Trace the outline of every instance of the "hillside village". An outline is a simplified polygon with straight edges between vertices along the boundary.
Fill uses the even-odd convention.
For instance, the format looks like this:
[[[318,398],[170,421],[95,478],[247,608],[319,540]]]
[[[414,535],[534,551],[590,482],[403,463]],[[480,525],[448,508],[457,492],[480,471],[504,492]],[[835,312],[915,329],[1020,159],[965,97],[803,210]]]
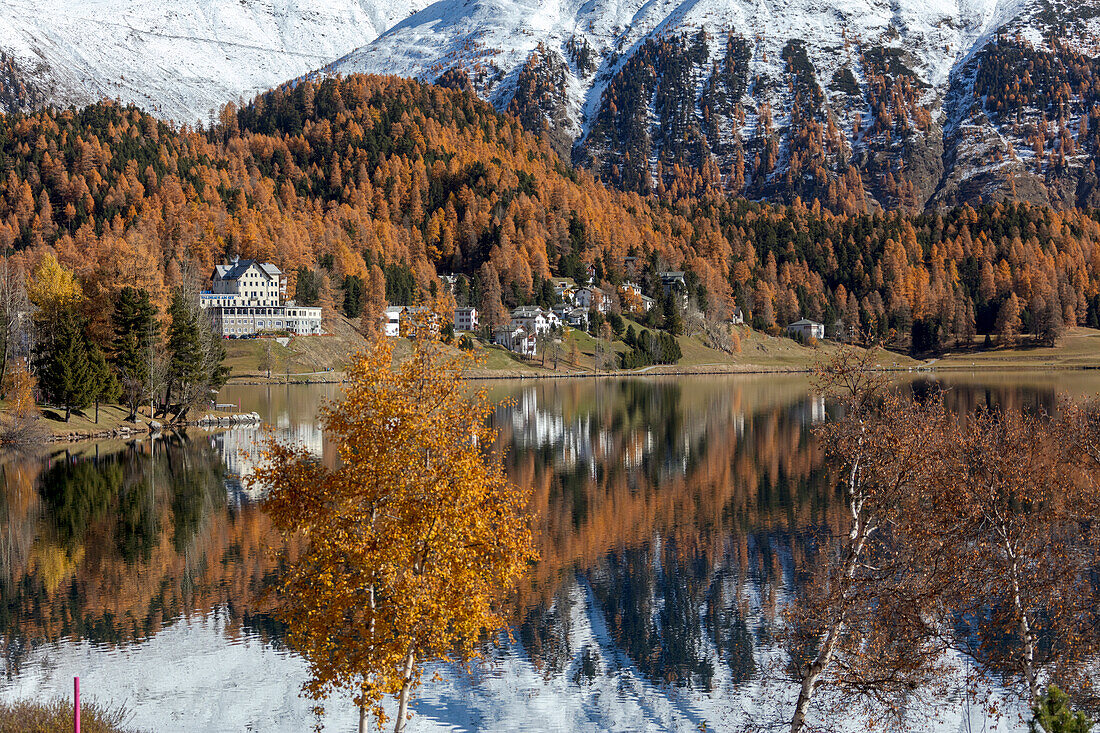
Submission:
[[[708,324],[684,271],[656,271],[647,278],[654,283],[651,289],[631,279],[597,285],[596,270],[589,265],[582,279],[563,277],[550,279],[540,290],[541,303],[520,305],[493,318],[472,304],[469,283],[463,275],[443,274],[438,278],[449,297],[443,303],[464,303],[450,308],[435,308],[425,305],[386,305],[376,324],[361,296],[362,286],[352,278],[343,284],[342,312],[347,317],[362,315],[360,330],[376,328],[388,338],[414,338],[417,329],[426,323],[433,335],[471,349],[475,342],[499,347],[523,359],[560,360],[573,330],[610,342],[621,339],[628,350],[615,354],[612,349],[594,355],[602,368],[618,368],[677,363],[681,351],[671,338],[685,333],[685,321],[710,336],[708,346],[732,353],[734,339],[714,338],[714,328],[731,336],[733,328],[745,325],[744,312],[738,307],[719,324]],[[302,268],[295,276],[295,288],[308,303],[288,297],[288,276],[273,263],[235,258],[214,268],[206,288],[198,294],[198,306],[209,318],[212,331],[225,339],[324,335],[325,312],[312,288],[316,275]],[[786,326],[785,334],[801,343],[812,344],[826,337],[826,326],[810,319],[800,319]],[[846,330],[839,320],[828,335],[843,341]],[[637,258],[628,258],[624,266],[639,276]]]

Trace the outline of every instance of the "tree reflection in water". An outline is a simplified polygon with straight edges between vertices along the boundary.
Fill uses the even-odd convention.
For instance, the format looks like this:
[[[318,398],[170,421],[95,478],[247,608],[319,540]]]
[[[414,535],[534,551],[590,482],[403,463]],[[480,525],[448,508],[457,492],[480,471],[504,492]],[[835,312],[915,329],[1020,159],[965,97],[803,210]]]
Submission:
[[[783,599],[813,567],[822,536],[845,529],[843,509],[808,428],[826,412],[802,378],[774,376],[727,379],[566,381],[494,385],[496,396],[516,398],[494,414],[511,479],[533,487],[541,560],[514,602],[515,639],[521,653],[547,677],[567,675],[578,686],[628,666],[651,683],[703,690],[745,685],[762,674],[759,650],[769,644]],[[192,613],[222,614],[230,634],[250,633],[278,643],[283,631],[265,612],[263,593],[278,573],[268,547],[276,540],[262,511],[242,494],[221,446],[239,446],[248,436],[220,439],[200,433],[163,440],[74,449],[43,456],[9,456],[0,465],[0,632],[8,675],[18,674],[21,662],[35,645],[66,638],[120,645],[140,640]],[[947,396],[958,410],[989,402],[1015,408],[1056,406],[1054,385],[1025,386],[1009,382],[999,386],[959,384]],[[597,618],[605,637],[577,636],[580,625]]]

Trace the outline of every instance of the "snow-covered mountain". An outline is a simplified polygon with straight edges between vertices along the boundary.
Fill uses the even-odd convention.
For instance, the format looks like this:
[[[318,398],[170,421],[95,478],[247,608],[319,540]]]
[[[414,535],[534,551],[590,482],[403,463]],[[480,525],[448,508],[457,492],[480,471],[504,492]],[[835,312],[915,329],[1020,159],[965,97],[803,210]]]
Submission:
[[[756,198],[817,198],[839,209],[872,201],[887,207],[997,199],[1007,195],[1055,205],[1096,205],[1095,136],[1079,120],[1093,109],[1093,52],[1100,37],[1100,2],[1049,0],[439,0],[324,69],[330,72],[392,73],[471,87],[499,108],[517,114],[529,127],[546,130],[559,151],[598,171],[604,179],[640,191],[715,183]]]
[[[545,135],[563,156],[593,169],[604,180],[630,190],[688,192],[716,186],[757,199],[819,201],[837,210],[874,205],[911,208],[1013,198],[1060,206],[1100,206],[1096,164],[1100,159],[1100,0],[392,0],[17,0],[0,0],[0,110],[88,103],[108,96],[181,122],[207,121],[221,105],[312,72],[397,74],[471,89]]]
[[[209,119],[210,111],[242,96],[246,98],[321,66],[370,41],[398,21],[427,4],[424,0],[147,0],[0,0],[0,109],[8,110],[38,106],[43,103],[83,105],[105,98],[116,98],[139,106],[162,117],[188,123]]]

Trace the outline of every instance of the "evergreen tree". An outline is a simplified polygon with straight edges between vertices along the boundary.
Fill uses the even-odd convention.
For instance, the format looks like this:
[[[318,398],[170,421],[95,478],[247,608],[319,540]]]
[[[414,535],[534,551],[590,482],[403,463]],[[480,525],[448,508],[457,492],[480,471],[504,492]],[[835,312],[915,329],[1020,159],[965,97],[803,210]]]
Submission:
[[[149,351],[156,337],[158,326],[155,319],[156,311],[146,290],[126,287],[118,294],[112,319],[114,334],[113,352],[111,362],[118,376],[122,394],[130,411],[129,420],[135,420],[138,407],[150,390]]]
[[[1068,695],[1054,685],[1050,685],[1045,693],[1041,696],[1032,709],[1034,717],[1029,723],[1029,733],[1089,733],[1093,727],[1093,722],[1084,713],[1075,711],[1071,708]]]
[[[120,385],[114,373],[110,368],[104,353],[101,348],[88,338],[85,345],[88,356],[88,399],[95,402],[95,423],[98,424],[99,414],[99,408],[101,401],[112,401],[118,397],[120,390]]]
[[[667,294],[662,297],[662,312],[661,329],[674,336],[682,335],[683,330],[683,325],[679,307],[676,301],[677,296],[674,294]]]
[[[174,390],[178,392],[181,404],[186,403],[189,393],[193,393],[195,386],[203,381],[203,369],[204,365],[203,346],[197,315],[182,290],[177,288],[173,293],[169,313],[171,321],[168,332],[168,381],[165,398],[165,410],[170,407]]]
[[[349,318],[357,318],[361,315],[363,310],[364,295],[363,280],[357,276],[351,275],[345,277],[343,284],[343,298],[342,309],[345,316]]]
[[[94,392],[85,331],[85,321],[73,307],[63,307],[54,311],[50,328],[36,346],[35,365],[40,387],[47,401],[64,409],[66,423],[70,420],[72,410],[86,407],[90,402]]]
[[[297,268],[295,283],[295,301],[299,304],[307,306],[312,306],[316,305],[319,299],[319,281],[316,273],[305,266]]]

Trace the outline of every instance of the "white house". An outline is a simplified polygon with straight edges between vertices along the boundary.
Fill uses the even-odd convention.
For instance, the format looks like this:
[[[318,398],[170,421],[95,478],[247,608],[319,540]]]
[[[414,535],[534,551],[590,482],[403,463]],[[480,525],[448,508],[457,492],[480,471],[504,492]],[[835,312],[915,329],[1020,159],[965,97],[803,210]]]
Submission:
[[[824,338],[824,325],[820,323],[807,319],[802,319],[787,326],[787,333],[793,337],[799,337],[806,341],[810,338],[820,339]]]
[[[226,338],[237,338],[254,336],[260,333],[286,331],[299,335],[322,334],[322,312],[320,307],[298,305],[291,301],[284,301],[287,288],[286,276],[274,264],[235,259],[230,263],[217,265],[212,273],[210,290],[199,293],[199,304],[212,320],[215,329]]]
[[[534,306],[524,306],[514,309],[511,315],[511,325],[514,327],[521,327],[530,333],[536,335],[548,332],[551,326],[546,317],[545,313],[540,307]]]
[[[401,317],[405,310],[406,306],[391,306],[386,308],[383,320],[383,332],[386,337],[396,337],[400,336],[401,324]]]
[[[388,337],[415,337],[415,330],[426,321],[426,326],[433,336],[438,336],[440,329],[440,317],[425,306],[390,306],[386,308],[383,320],[383,334]]]
[[[578,307],[571,310],[566,314],[563,320],[570,326],[576,328],[587,329],[589,321],[589,313],[587,309]]]
[[[611,305],[610,300],[605,292],[601,289],[594,286],[579,289],[576,293],[576,302],[579,307],[590,309],[595,309],[601,313],[606,313],[610,312]]]
[[[476,308],[472,307],[455,308],[454,326],[456,331],[469,332],[476,331],[479,325],[478,312]]]
[[[535,357],[537,349],[537,339],[535,334],[528,331],[521,326],[510,325],[499,327],[493,332],[493,343],[500,345],[513,352],[528,357]]]
[[[744,313],[741,307],[737,306],[733,310],[730,318],[729,323],[733,325],[744,325]]]

